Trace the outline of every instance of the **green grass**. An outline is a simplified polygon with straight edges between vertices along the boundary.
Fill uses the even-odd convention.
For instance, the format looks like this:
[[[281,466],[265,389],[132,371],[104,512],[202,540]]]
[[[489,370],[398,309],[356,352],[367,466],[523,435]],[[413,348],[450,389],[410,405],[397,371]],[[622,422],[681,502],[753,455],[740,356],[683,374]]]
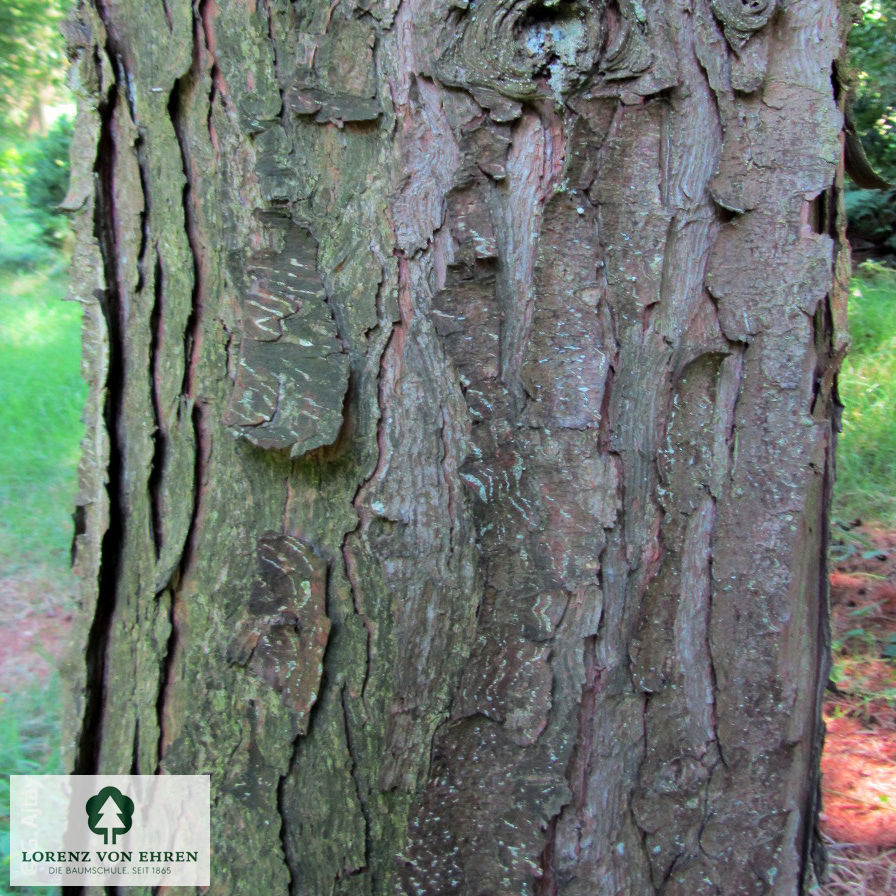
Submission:
[[[3,139],[0,143],[0,509],[0,577],[4,578],[0,624],[15,627],[24,614],[38,614],[68,601],[72,586],[68,562],[76,488],[76,470],[82,429],[80,414],[87,390],[80,377],[80,307],[62,301],[67,285],[67,258],[40,240],[40,222],[26,200],[26,146]],[[23,658],[16,684],[0,684],[0,895],[30,893],[58,896],[58,888],[8,887],[9,824],[9,778],[10,774],[57,774],[63,772],[60,754],[61,698],[58,674],[42,681]]]
[[[833,514],[836,519],[846,522],[859,518],[865,523],[886,526],[896,526],[896,271],[876,265],[864,264],[852,282],[849,311],[849,323],[852,345],[839,377],[840,398],[844,405],[843,430],[838,440],[836,481]]]
[[[67,285],[67,261],[58,255],[48,254],[37,267],[0,264],[0,507],[0,574],[24,580],[36,576],[46,583],[47,600],[67,591],[68,550],[71,537],[71,517],[76,491],[76,471],[82,427],[79,419],[86,389],[80,377],[80,307],[62,301]],[[0,896],[13,893],[58,894],[58,888],[8,887],[9,825],[9,774],[62,774],[59,745],[61,700],[58,675],[44,682],[35,681],[11,694],[0,693]],[[16,247],[7,243],[0,261],[8,261]],[[18,608],[4,607],[3,618],[8,623],[8,614]],[[33,596],[35,587],[24,589]]]
[[[9,887],[9,774],[63,774],[60,756],[60,722],[61,704],[58,676],[53,676],[45,683],[35,682],[32,688],[10,695],[0,694],[0,814],[0,896],[11,893],[20,894],[58,894],[58,888]]]
[[[36,563],[58,568],[65,566],[71,537],[71,518],[76,492],[76,473],[82,427],[79,418],[87,390],[80,377],[80,309],[76,304],[61,301],[66,289],[67,275],[65,263],[59,259],[53,267],[16,273],[0,270],[0,432],[3,438],[0,453],[0,504],[4,508],[0,524],[0,565],[8,573]]]

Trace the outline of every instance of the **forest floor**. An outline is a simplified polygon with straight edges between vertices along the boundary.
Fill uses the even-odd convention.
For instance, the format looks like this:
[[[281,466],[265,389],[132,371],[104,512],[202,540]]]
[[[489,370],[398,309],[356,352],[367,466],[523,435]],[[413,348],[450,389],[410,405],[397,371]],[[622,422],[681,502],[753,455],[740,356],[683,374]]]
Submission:
[[[896,532],[859,526],[850,530],[835,525],[833,556],[836,565],[831,574],[831,622],[833,666],[825,702],[826,740],[822,759],[823,803],[820,824],[829,852],[829,881],[817,892],[826,896],[877,896],[896,892],[896,662]]]
[[[0,574],[0,694],[18,694],[36,685],[45,685],[55,675],[59,660],[68,645],[73,616],[73,599],[74,583],[53,569],[23,574],[17,571],[10,574]]]

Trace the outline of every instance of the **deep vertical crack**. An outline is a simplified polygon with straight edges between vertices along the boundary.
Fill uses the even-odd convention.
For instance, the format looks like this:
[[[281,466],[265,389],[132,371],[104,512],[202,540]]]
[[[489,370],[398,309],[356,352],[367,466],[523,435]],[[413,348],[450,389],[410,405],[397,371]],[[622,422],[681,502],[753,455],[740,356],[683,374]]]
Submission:
[[[160,555],[163,543],[163,525],[160,492],[165,465],[168,437],[161,424],[161,415],[159,389],[159,353],[163,312],[163,272],[160,253],[156,247],[153,282],[154,296],[149,325],[150,335],[149,366],[149,390],[153,413],[153,452],[148,483],[148,493],[151,513],[152,529],[156,560]]]
[[[109,440],[109,460],[106,472],[109,513],[108,526],[102,538],[95,610],[85,644],[85,685],[84,708],[73,767],[74,774],[93,774],[98,771],[105,689],[106,656],[111,624],[115,609],[118,577],[125,523],[123,508],[123,448],[117,423],[122,410],[123,390],[124,349],[118,279],[114,192],[114,172],[117,155],[112,124],[119,99],[118,71],[109,95],[99,102],[100,129],[94,173],[96,186],[93,227],[102,258],[105,289],[97,298],[104,318],[108,335],[108,366],[104,389],[106,397],[103,410],[104,423]],[[105,10],[99,6],[100,15],[105,19]],[[102,68],[101,60],[97,58],[97,67]]]

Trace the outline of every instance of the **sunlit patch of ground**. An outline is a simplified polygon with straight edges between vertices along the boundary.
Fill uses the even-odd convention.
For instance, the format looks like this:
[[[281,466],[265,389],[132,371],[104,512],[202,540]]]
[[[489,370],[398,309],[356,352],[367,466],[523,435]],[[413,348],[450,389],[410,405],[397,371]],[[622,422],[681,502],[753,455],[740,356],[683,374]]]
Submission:
[[[896,847],[896,738],[893,730],[865,725],[853,716],[828,719],[826,744],[822,762],[824,808],[820,820],[823,830],[836,841],[878,847]]]

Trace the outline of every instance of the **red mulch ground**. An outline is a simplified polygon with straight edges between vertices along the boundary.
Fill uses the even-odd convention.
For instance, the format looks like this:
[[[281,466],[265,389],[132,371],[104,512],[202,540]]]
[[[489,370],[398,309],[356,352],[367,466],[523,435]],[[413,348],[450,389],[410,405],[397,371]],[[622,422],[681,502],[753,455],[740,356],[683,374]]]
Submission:
[[[896,846],[896,659],[883,656],[887,644],[896,640],[896,532],[862,529],[855,532],[859,541],[831,575],[832,638],[843,645],[836,655],[834,675],[838,692],[829,691],[826,703],[827,735],[822,765],[824,800],[822,827],[831,837],[837,841],[876,847]]]
[[[823,812],[820,820],[822,829],[835,841],[857,845],[880,847],[896,847],[896,737],[894,731],[866,725],[859,718],[847,717],[829,718],[827,737],[822,761],[823,781]]]
[[[828,844],[831,877],[820,891],[827,896],[896,894],[896,658],[884,655],[896,641],[896,533],[861,527],[845,534],[840,553],[845,555],[831,575],[831,624],[835,650],[835,690],[828,690],[825,706],[827,733],[822,763],[823,809],[820,822]]]

